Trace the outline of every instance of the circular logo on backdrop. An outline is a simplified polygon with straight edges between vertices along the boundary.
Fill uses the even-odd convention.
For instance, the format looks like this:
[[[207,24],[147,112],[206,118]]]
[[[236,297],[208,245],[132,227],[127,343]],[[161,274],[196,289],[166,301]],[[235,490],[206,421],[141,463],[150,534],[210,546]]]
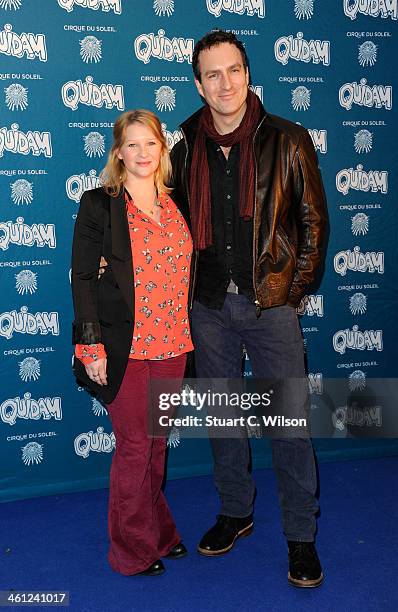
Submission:
[[[154,0],[153,7],[156,15],[159,16],[165,16],[169,17],[173,14],[174,10],[174,0]]]
[[[85,63],[97,63],[101,61],[102,57],[102,41],[98,39],[94,36],[87,36],[79,41],[81,49],[80,50],[80,55],[82,59]]]
[[[13,111],[18,110],[25,110],[28,105],[28,97],[27,95],[28,89],[18,83],[13,83],[5,88],[5,101],[7,106],[9,110]]]
[[[33,183],[32,183],[25,179],[18,179],[13,183],[11,185],[11,198],[14,203],[18,205],[23,204],[30,204],[33,199]]]
[[[83,137],[84,143],[84,151],[87,156],[91,158],[96,156],[100,157],[104,155],[105,151],[105,137],[98,132],[91,132]]]
[[[39,379],[40,375],[40,361],[32,357],[28,357],[19,362],[19,375],[21,379],[25,382],[35,381]]]
[[[310,106],[310,96],[311,92],[307,87],[303,86],[299,86],[292,91],[292,96],[291,103],[295,111],[302,111],[300,110],[306,111]]]
[[[368,66],[372,66],[376,63],[377,59],[377,45],[371,41],[366,41],[359,46],[358,60],[360,65],[363,67]]]
[[[166,111],[164,110],[170,111],[174,110],[176,103],[176,90],[174,90],[168,86],[161,86],[159,89],[155,90],[156,97],[155,102],[156,106],[159,111]]]
[[[350,310],[353,315],[364,314],[367,308],[367,300],[366,296],[362,293],[355,293],[349,298]]]
[[[100,416],[107,415],[108,413],[105,407],[101,402],[94,398],[92,400],[92,412],[93,412],[95,416]]]
[[[173,426],[168,437],[167,442],[167,446],[170,448],[176,448],[180,443],[180,432],[178,428],[174,426]]]
[[[24,295],[29,293],[31,295],[36,292],[37,288],[37,273],[35,273],[30,270],[23,270],[15,275],[16,281],[16,288],[19,295]]]
[[[294,12],[297,19],[305,19],[307,20],[312,18],[314,5],[314,0],[295,0]]]
[[[34,464],[40,464],[43,459],[43,445],[36,442],[29,442],[26,446],[22,447],[22,459],[23,463],[27,466]]]
[[[9,9],[16,10],[17,10],[21,8],[22,0],[0,0],[0,8],[7,10]]]
[[[366,375],[363,371],[359,370],[354,370],[349,376],[349,388],[351,391],[360,390],[364,390],[366,386]]]
[[[358,213],[352,217],[352,222],[351,227],[353,235],[357,236],[362,234],[362,236],[367,234],[369,229],[369,216],[364,213]]]
[[[354,142],[354,148],[357,153],[368,153],[371,151],[373,144],[373,135],[368,129],[364,129],[355,133]]]

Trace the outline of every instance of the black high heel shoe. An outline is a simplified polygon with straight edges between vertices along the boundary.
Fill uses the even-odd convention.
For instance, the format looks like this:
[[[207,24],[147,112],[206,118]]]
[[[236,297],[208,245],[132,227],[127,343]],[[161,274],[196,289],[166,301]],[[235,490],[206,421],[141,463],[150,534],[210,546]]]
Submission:
[[[172,548],[166,556],[166,558],[172,559],[176,559],[184,557],[188,554],[188,552],[185,546],[182,542],[180,542]]]
[[[160,560],[158,560],[153,563],[145,570],[141,572],[139,572],[139,575],[154,576],[160,575],[164,573],[165,572],[165,568],[163,562]]]

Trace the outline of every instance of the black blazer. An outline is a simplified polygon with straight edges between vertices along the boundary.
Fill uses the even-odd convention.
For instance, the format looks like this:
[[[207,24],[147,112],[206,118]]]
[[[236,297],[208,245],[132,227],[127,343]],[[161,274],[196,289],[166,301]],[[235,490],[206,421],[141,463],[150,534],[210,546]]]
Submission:
[[[93,382],[87,375],[83,363],[78,359],[74,358],[74,373],[79,383],[106,403],[110,403],[115,397],[122,381],[129,357],[134,327],[134,292],[133,267],[129,232],[123,190],[117,198],[107,195],[102,188],[86,191],[82,196],[74,232],[72,258],[72,288],[75,318],[73,325],[73,343],[88,344],[100,342],[104,344],[107,355],[107,369],[108,385],[101,386]],[[100,281],[98,279],[98,272],[101,255],[105,256],[108,266]]]

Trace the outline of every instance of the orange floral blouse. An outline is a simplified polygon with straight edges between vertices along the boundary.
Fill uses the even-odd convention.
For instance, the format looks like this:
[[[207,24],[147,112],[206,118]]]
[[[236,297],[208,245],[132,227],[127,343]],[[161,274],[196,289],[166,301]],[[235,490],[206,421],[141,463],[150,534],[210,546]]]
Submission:
[[[170,196],[164,194],[158,198],[161,207],[160,224],[136,207],[131,197],[125,191],[126,209],[130,235],[134,273],[135,309],[135,320],[130,358],[157,360],[173,357],[193,350],[188,319],[188,295],[190,266],[192,254],[192,240],[185,220]],[[99,343],[91,345],[76,344],[75,355],[86,365],[106,356],[104,345]]]

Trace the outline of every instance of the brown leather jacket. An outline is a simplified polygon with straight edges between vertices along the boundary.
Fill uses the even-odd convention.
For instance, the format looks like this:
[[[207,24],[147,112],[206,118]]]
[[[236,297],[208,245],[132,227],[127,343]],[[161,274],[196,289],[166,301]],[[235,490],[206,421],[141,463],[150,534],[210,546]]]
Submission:
[[[256,168],[256,195],[254,215],[253,248],[253,282],[257,305],[263,309],[287,303],[297,307],[308,285],[314,281],[316,271],[320,263],[327,219],[326,202],[316,154],[310,136],[305,128],[274,115],[268,114],[263,108],[261,118],[253,139]],[[173,197],[189,223],[189,176],[192,152],[199,119],[202,108],[180,125],[184,137],[174,147],[171,153],[173,169]],[[194,291],[197,254],[193,261],[192,296]]]

